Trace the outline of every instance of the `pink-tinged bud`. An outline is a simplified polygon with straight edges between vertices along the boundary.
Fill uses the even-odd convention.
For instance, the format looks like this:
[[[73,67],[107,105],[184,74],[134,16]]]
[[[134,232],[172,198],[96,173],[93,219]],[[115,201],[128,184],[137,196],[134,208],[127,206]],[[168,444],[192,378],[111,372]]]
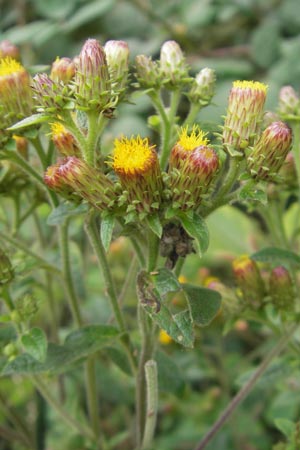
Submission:
[[[68,94],[65,87],[59,82],[53,81],[46,73],[36,74],[33,79],[32,84],[32,88],[34,92],[33,96],[37,105],[38,111],[45,111],[51,113],[57,112],[64,108],[64,107],[68,101]]]
[[[300,101],[299,97],[296,92],[292,86],[285,86],[283,87],[282,87],[279,93],[279,99],[278,110],[279,114],[283,115],[299,115],[300,113]]]
[[[115,201],[116,197],[114,191],[114,184],[103,173],[90,166],[84,161],[74,156],[70,156],[49,167],[46,172],[44,178],[45,183],[51,188],[65,196],[72,194],[72,198],[76,198],[75,195],[86,200],[96,208],[102,210],[112,210],[115,206]]]
[[[74,82],[76,87],[75,94],[77,100],[77,104],[85,109],[91,109],[99,111],[103,111],[110,108],[111,94],[111,85],[108,67],[104,49],[96,39],[88,39],[83,46],[78,59],[78,63],[76,67],[75,78]]]
[[[243,299],[248,305],[253,307],[257,309],[261,306],[263,299],[265,295],[265,286],[258,267],[255,261],[251,260],[246,254],[234,260],[232,265],[235,278],[237,285],[241,292]]]
[[[50,77],[53,81],[58,82],[64,82],[62,83],[67,84],[74,78],[75,72],[75,65],[72,59],[65,57],[61,58],[57,58],[53,63],[51,69]]]
[[[124,200],[128,204],[127,211],[133,219],[136,214],[141,216],[157,212],[162,201],[162,193],[163,189],[162,178],[158,158],[154,146],[150,145],[147,138],[143,139],[139,136],[136,137],[116,139],[114,143],[114,149],[112,166],[115,172],[118,176],[124,192]]]
[[[292,280],[290,275],[287,269],[282,266],[278,266],[271,271],[269,282],[269,294],[275,307],[282,311],[290,311],[294,309],[295,294]]]
[[[278,173],[283,164],[292,145],[292,131],[288,125],[283,122],[277,121],[279,122],[274,122],[265,129],[257,142],[247,160],[248,169],[254,179],[259,180],[271,181]]]
[[[200,103],[201,106],[205,106],[209,104],[215,93],[215,89],[216,79],[215,71],[209,68],[204,68],[197,74],[194,80],[190,91],[188,94],[188,96],[193,103]]]
[[[8,40],[4,40],[0,42],[0,58],[4,58],[8,56],[18,61],[20,60],[20,53],[18,48]]]
[[[160,66],[161,72],[164,78],[164,83],[174,85],[180,84],[188,75],[188,68],[186,64],[185,58],[179,44],[175,41],[169,40],[171,41],[167,41],[162,45],[160,55]]]
[[[206,145],[208,141],[206,134],[194,125],[192,132],[188,134],[187,128],[182,129],[178,141],[173,148],[170,155],[169,164],[169,187],[173,204],[173,208],[178,208],[182,210],[186,210],[197,207],[201,203],[203,195],[206,194],[211,184],[218,172],[219,164],[219,159],[213,148]]]
[[[81,155],[80,149],[78,147],[76,141],[74,137],[62,124],[56,122],[51,124],[51,138],[61,155],[66,156],[75,156],[80,157]]]
[[[144,55],[139,55],[135,57],[136,71],[136,76],[139,83],[141,87],[145,88],[158,87],[161,82],[161,76],[157,62],[151,60],[151,58]]]
[[[6,57],[1,59],[0,60],[0,90],[1,120],[2,122],[0,126],[1,128],[5,128],[11,125],[17,121],[31,114],[32,99],[32,95],[30,87],[30,79],[29,75],[23,66],[18,62],[10,57]]]
[[[267,87],[264,83],[249,81],[235,81],[229,95],[228,106],[223,129],[223,144],[228,151],[239,151],[244,149],[253,143],[259,128],[263,115],[263,111],[266,98]]]
[[[112,85],[113,90],[116,91],[116,94],[126,87],[127,81],[128,72],[129,54],[129,49],[128,45],[125,41],[117,40],[111,40],[107,41],[104,47],[109,73],[111,79]]]
[[[3,286],[9,283],[13,280],[14,276],[14,272],[10,259],[2,249],[0,249],[0,286]]]

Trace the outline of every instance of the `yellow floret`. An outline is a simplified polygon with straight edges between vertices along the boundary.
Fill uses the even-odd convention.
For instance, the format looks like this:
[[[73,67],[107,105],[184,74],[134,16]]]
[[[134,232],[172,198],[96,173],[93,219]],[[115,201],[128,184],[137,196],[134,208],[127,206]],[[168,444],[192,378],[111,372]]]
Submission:
[[[116,172],[120,171],[126,174],[134,174],[138,172],[144,172],[151,164],[153,160],[153,150],[154,146],[150,146],[147,138],[142,139],[139,135],[136,138],[132,137],[129,139],[125,137],[118,139],[114,140],[114,149],[112,166]]]
[[[183,148],[188,151],[192,151],[193,150],[197,147],[204,145],[207,145],[209,142],[208,138],[206,138],[207,133],[201,130],[198,125],[193,125],[192,131],[188,134],[188,126],[181,128],[179,135],[179,139],[177,143],[178,144]]]
[[[24,68],[19,62],[9,56],[2,59],[0,59],[0,77],[6,76],[18,72],[22,72],[25,70]]]
[[[57,122],[53,122],[55,123],[51,123],[51,135],[54,136],[58,136],[66,132],[66,129],[61,123]]]
[[[237,80],[233,82],[233,88],[248,89],[261,91],[265,93],[267,92],[268,87],[266,84],[256,81],[241,80]]]
[[[161,329],[159,333],[159,342],[164,345],[169,345],[173,340],[167,333],[166,331]]]

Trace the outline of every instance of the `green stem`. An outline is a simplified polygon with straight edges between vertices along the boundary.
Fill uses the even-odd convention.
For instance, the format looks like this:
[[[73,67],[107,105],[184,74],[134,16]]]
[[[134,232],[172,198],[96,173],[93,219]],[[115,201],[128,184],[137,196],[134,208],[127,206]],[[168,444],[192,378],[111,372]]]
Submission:
[[[185,127],[194,124],[197,115],[201,109],[201,105],[198,103],[191,103],[189,112],[182,126]]]
[[[170,108],[169,109],[168,120],[163,129],[162,144],[162,150],[160,160],[160,165],[163,170],[166,168],[167,163],[171,149],[172,145],[172,133],[175,122],[176,115],[181,94],[180,90],[175,90],[171,92]]]
[[[62,119],[61,124],[67,128],[75,138],[79,147],[81,151],[82,156],[84,156],[84,154],[83,154],[86,144],[86,140],[84,136],[74,121],[70,113],[66,111],[64,111]]]
[[[39,136],[38,136],[35,138],[30,139],[31,144],[33,145],[38,155],[43,168],[45,170],[47,169],[48,165],[47,155],[46,155],[40,140]]]
[[[268,367],[271,362],[276,356],[280,354],[296,330],[299,324],[294,324],[291,328],[285,335],[281,337],[277,344],[265,358],[257,369],[232,400],[214,424],[195,449],[196,450],[203,450],[230,417],[239,405],[246,397],[252,389],[257,381],[263,374]]]
[[[90,356],[87,360],[85,364],[86,387],[87,389],[87,404],[89,416],[93,431],[95,435],[98,446],[97,449],[100,450],[99,445],[100,447],[99,438],[99,427],[100,423],[98,403],[98,396],[96,395],[97,391],[96,381],[95,360],[94,356]]]
[[[148,239],[148,259],[147,270],[150,272],[154,270],[155,270],[156,265],[159,251],[159,239],[157,235],[151,230],[149,230]]]
[[[99,136],[98,123],[98,114],[93,111],[87,114],[88,116],[88,134],[85,147],[84,154],[85,160],[86,160],[88,164],[93,166],[95,162],[95,154]]]
[[[298,182],[299,190],[299,196],[300,194],[300,122],[295,122],[292,127],[293,131],[293,146],[292,150],[293,152],[296,169]]]
[[[104,278],[106,289],[114,315],[120,330],[122,334],[121,341],[124,346],[133,373],[135,373],[135,360],[132,353],[130,339],[127,331],[123,314],[119,305],[112,277],[106,256],[106,253],[98,233],[96,225],[95,218],[93,214],[86,220],[85,228],[92,247],[95,253]]]
[[[158,404],[158,390],[157,369],[157,365],[154,360],[150,360],[146,362],[144,367],[145,371],[146,381],[147,399],[147,403],[146,420],[143,440],[142,445],[142,450],[147,450],[150,446],[152,442],[155,430],[157,418]]]
[[[77,420],[71,416],[69,414],[61,405],[55,398],[40,378],[39,376],[34,376],[34,374],[31,378],[33,383],[38,390],[44,398],[60,417],[63,421],[75,431],[83,436],[87,437],[89,439],[93,439],[93,434],[90,429]]]
[[[68,238],[69,220],[66,220],[64,224],[59,227],[60,242],[60,246],[62,265],[62,269],[65,289],[68,297],[69,303],[73,318],[77,327],[81,327],[83,322],[82,319],[79,306],[79,303],[73,282],[70,262],[69,247]]]
[[[136,238],[132,236],[131,235],[130,240],[135,251],[141,267],[145,267],[145,263],[146,263],[144,255],[142,250]]]
[[[179,257],[176,263],[174,270],[174,272],[177,278],[180,276],[183,265],[184,265],[185,259],[184,257]]]

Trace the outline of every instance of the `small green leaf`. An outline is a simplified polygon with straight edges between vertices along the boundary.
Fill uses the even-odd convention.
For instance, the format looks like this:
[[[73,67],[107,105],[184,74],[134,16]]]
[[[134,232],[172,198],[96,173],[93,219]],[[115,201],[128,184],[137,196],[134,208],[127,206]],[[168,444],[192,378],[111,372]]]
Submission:
[[[169,292],[175,292],[179,290],[181,290],[181,286],[178,280],[172,271],[169,270],[165,268],[161,268],[154,274],[152,279],[159,294],[162,296],[168,293]]]
[[[186,296],[187,301],[189,305],[192,319],[195,325],[202,326],[206,326],[211,322],[218,312],[220,308],[221,304],[221,295],[216,291],[209,289],[191,285],[187,284],[183,284],[181,285]]]
[[[268,199],[266,190],[257,189],[257,187],[252,185],[253,184],[249,185],[246,184],[239,192],[238,196],[239,200],[244,201],[253,201],[258,202],[264,205],[268,204]]]
[[[30,375],[36,373],[48,372],[52,373],[61,373],[69,369],[69,365],[96,352],[108,345],[112,345],[114,341],[119,335],[119,331],[114,327],[106,325],[90,325],[75,331],[68,335],[64,345],[60,345],[49,343],[46,358],[44,362],[40,362],[28,353],[21,354],[7,364],[2,371],[2,376],[16,374]]]
[[[35,114],[28,117],[16,123],[8,129],[12,131],[38,124],[42,123],[47,122],[51,119],[51,116],[43,114],[44,113],[38,113],[40,114]]]
[[[285,264],[300,265],[300,257],[295,253],[284,249],[272,247],[267,247],[251,255],[251,258],[256,261],[272,263],[273,264]]]
[[[182,392],[184,385],[184,380],[181,372],[175,361],[162,351],[158,351],[156,354],[156,360],[158,367],[158,382],[159,390],[164,392],[168,392],[177,393]]]
[[[48,217],[47,221],[47,225],[54,226],[58,225],[63,224],[65,220],[69,217],[73,216],[87,212],[88,208],[88,204],[82,204],[76,207],[74,204],[70,203],[61,203],[57,208],[53,209],[49,216]]]
[[[43,330],[37,327],[33,328],[26,334],[21,337],[21,341],[26,351],[37,360],[41,362],[45,361],[47,350],[48,345],[46,336]]]
[[[276,426],[286,437],[290,439],[293,435],[295,431],[295,423],[287,419],[283,418],[277,418],[279,419],[275,419],[274,422]]]
[[[197,244],[200,256],[201,256],[207,251],[209,244],[209,232],[206,223],[201,216],[196,213],[192,215],[180,214],[180,219],[183,227],[188,234],[192,237],[196,239]]]
[[[147,217],[147,223],[151,230],[160,238],[161,238],[162,234],[162,227],[158,214],[152,214]]]
[[[115,222],[115,220],[114,216],[110,215],[106,215],[106,216],[102,218],[100,226],[100,234],[102,243],[104,247],[105,251],[108,251],[111,241]]]

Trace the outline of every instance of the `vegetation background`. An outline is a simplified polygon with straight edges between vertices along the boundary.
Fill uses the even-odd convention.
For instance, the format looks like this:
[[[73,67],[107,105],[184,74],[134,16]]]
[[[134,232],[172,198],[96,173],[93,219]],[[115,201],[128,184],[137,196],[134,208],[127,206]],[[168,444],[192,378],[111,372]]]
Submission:
[[[126,39],[130,48],[132,65],[137,54],[144,54],[158,57],[161,45],[165,40],[174,39],[180,44],[194,73],[204,67],[215,68],[217,76],[217,89],[214,104],[200,111],[198,121],[208,129],[216,122],[221,123],[232,81],[238,79],[250,79],[262,81],[269,85],[267,108],[275,110],[279,88],[287,83],[299,90],[300,78],[300,11],[299,0],[139,0],[0,0],[0,40],[8,39],[21,49],[24,64],[35,72],[38,66],[49,66],[57,56],[75,57],[88,36],[96,38],[102,43],[110,39]],[[190,450],[216,418],[265,353],[273,344],[269,331],[258,325],[241,320],[236,323],[232,331],[224,337],[222,317],[218,317],[211,326],[202,330],[197,348],[193,351],[183,350],[175,343],[161,343],[163,350],[176,361],[176,371],[171,363],[165,369],[160,385],[163,394],[161,398],[156,448],[160,450]],[[283,437],[276,425],[283,419],[298,420],[300,407],[300,362],[289,356],[279,359],[262,378],[255,389],[206,450],[269,450]],[[211,234],[211,245],[204,259],[199,262],[198,257],[189,256],[183,272],[188,281],[200,284],[208,274],[219,277],[228,284],[233,284],[229,262],[237,255],[254,252],[267,242],[258,223],[236,208],[224,207],[209,218],[208,223]],[[106,431],[113,436],[116,430],[122,429],[127,420],[126,407],[133,403],[133,386],[128,384],[128,378],[116,367],[112,377],[104,362],[98,371],[101,396],[106,406],[104,410]],[[105,136],[107,147],[118,134],[129,135],[139,133],[144,137],[151,133],[147,127],[147,117],[154,113],[146,96],[138,96],[129,104],[123,105]],[[99,277],[96,267],[85,276],[93,295],[89,296],[85,314],[105,320],[111,315],[104,294],[99,309]],[[27,400],[32,397],[32,387],[23,383],[20,391],[7,379],[1,379],[0,395],[9,392],[12,403],[29,415],[31,406]],[[112,244],[110,259],[115,268],[114,275],[121,286],[128,268],[129,251],[124,240],[120,239]],[[69,450],[80,449],[79,443],[72,441],[62,424],[47,442],[47,448]],[[78,257],[80,225],[75,223],[72,230],[73,252],[78,290],[84,290],[80,275],[84,270]],[[38,319],[47,330],[47,317],[41,308]],[[1,441],[0,450],[19,449]],[[44,293],[37,288],[36,295],[42,305]],[[41,434],[44,425],[42,412],[40,418]],[[3,412],[0,407],[0,423],[4,419]],[[181,115],[185,115],[185,105],[183,101]],[[292,214],[286,216],[287,227]],[[75,380],[73,398],[77,396]],[[48,410],[48,421],[53,418]],[[76,369],[73,376],[76,381]]]

